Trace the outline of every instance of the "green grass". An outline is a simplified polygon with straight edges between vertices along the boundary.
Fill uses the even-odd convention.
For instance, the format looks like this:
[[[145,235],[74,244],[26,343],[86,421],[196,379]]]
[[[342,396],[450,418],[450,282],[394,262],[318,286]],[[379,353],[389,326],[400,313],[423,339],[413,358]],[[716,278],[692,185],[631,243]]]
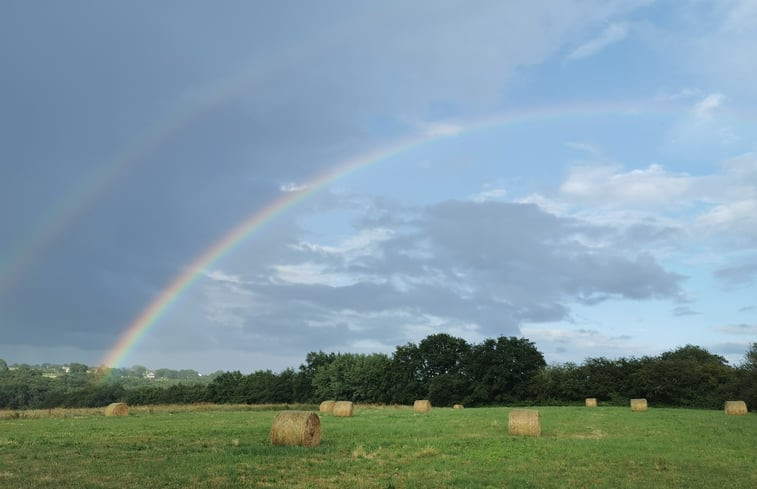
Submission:
[[[650,408],[649,412],[633,413],[627,408],[542,407],[542,437],[514,437],[507,434],[508,408],[490,408],[455,410],[435,408],[431,413],[415,415],[410,407],[382,408],[358,406],[352,419],[322,415],[322,444],[313,448],[271,446],[267,439],[276,410],[218,410],[205,406],[200,410],[153,408],[132,409],[128,417],[108,418],[92,411],[33,419],[13,418],[0,419],[0,488],[223,488],[258,487],[283,488],[558,488],[607,487],[744,488],[757,487],[757,416],[727,416],[721,411],[711,411]]]

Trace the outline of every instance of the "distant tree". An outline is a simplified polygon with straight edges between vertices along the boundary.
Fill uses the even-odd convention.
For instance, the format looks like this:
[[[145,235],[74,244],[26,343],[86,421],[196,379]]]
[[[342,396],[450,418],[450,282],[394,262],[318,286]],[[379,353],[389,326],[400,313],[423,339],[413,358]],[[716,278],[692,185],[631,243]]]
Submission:
[[[471,393],[466,402],[470,404],[504,403],[525,400],[528,393],[528,387],[532,379],[546,364],[543,355],[529,339],[502,336],[496,339],[488,339],[481,343],[473,346],[465,366],[465,371],[470,380],[471,386]]]
[[[632,374],[632,382],[635,388],[634,397],[644,397],[658,404],[690,407],[717,408],[721,406],[730,389],[729,382],[733,372],[723,357],[713,354],[698,346],[688,345],[664,353],[657,357],[645,357],[639,369]]]
[[[469,380],[462,374],[458,372],[456,373],[448,373],[436,376],[430,381],[428,396],[433,406],[448,406],[465,402],[471,391]]]
[[[456,337],[443,333],[428,336],[419,343],[417,349],[420,360],[420,365],[419,380],[425,384],[429,384],[437,376],[449,374],[456,374],[460,372],[464,360],[469,353],[471,347],[464,339]]]
[[[87,365],[79,363],[72,363],[68,365],[69,369],[69,374],[85,374],[88,372],[89,368]]]
[[[746,352],[744,361],[743,368],[757,373],[757,342],[753,342],[747,352]]]
[[[327,354],[322,351],[317,352],[309,352],[306,357],[306,363],[301,365],[300,364],[296,386],[296,396],[298,400],[305,401],[317,401],[316,397],[313,391],[312,383],[316,373],[319,369],[328,365],[334,361],[336,357],[336,353],[331,353]]]
[[[368,355],[364,354],[338,354],[335,360],[317,371],[313,380],[313,391],[316,398],[320,400],[331,399],[350,400],[356,402],[383,402],[386,398],[386,374],[391,363],[390,359],[386,355],[377,353]]]
[[[140,365],[135,365],[133,366],[132,366],[129,373],[133,376],[143,378],[146,374],[148,369],[144,366]]]
[[[745,359],[741,366],[737,369],[737,375],[734,399],[740,399],[746,402],[748,409],[757,410],[757,342],[751,344],[745,355]]]
[[[5,360],[1,359],[0,360],[0,372],[5,372],[9,370],[8,366]]]
[[[244,391],[243,376],[238,370],[233,372],[226,372],[216,377],[207,387],[207,400],[211,402],[222,403],[242,403],[246,402],[246,396]]]
[[[418,346],[413,343],[396,347],[391,359],[391,366],[386,374],[387,390],[387,397],[394,403],[407,404],[419,399],[424,399],[428,394],[429,387],[423,380],[423,361]]]

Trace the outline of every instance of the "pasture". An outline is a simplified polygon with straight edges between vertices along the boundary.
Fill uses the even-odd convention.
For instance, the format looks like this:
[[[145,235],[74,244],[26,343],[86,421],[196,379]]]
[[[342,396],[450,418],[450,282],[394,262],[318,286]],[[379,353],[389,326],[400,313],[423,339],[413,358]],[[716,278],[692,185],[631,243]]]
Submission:
[[[428,413],[414,413],[412,407],[378,407],[357,405],[352,418],[321,414],[322,442],[317,447],[272,446],[268,440],[273,419],[281,407],[229,406],[198,406],[130,407],[128,417],[105,417],[102,410],[60,410],[29,412],[0,412],[0,488],[384,488],[638,488],[642,487],[733,488],[757,487],[757,415],[728,416],[721,411],[650,408],[648,412],[632,412],[630,408],[540,407],[542,436],[534,438],[508,435],[508,408],[434,408]],[[318,406],[304,406],[318,413]]]

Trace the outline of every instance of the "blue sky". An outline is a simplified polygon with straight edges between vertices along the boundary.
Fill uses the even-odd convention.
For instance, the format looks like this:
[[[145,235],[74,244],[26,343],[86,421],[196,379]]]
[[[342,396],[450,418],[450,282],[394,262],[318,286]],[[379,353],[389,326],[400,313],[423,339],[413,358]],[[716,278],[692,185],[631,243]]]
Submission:
[[[0,320],[0,357],[11,363],[99,363],[125,330],[175,277],[243,220],[341,164],[374,152],[384,157],[344,175],[282,213],[207,268],[124,359],[125,365],[243,371],[297,367],[309,351],[392,352],[396,346],[442,331],[474,342],[503,334],[530,337],[550,362],[651,355],[693,342],[738,364],[757,335],[757,67],[755,61],[757,3],[746,0],[660,2],[648,1],[531,1],[525,2],[213,2],[19,2],[3,5],[0,14]],[[395,153],[383,151],[403,141],[425,141]]]

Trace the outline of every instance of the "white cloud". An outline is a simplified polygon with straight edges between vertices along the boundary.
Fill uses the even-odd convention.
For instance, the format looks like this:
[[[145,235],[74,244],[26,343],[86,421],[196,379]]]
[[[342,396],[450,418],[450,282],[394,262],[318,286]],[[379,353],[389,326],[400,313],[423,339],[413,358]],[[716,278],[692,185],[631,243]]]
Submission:
[[[629,33],[629,25],[625,23],[613,23],[606,27],[599,36],[581,45],[575,49],[566,57],[566,61],[573,61],[591,56],[599,52],[607,47],[620,41],[627,37]]]
[[[693,113],[701,117],[707,116],[713,112],[716,109],[721,106],[724,99],[723,95],[719,93],[713,93],[708,95],[703,99],[696,104],[693,109]]]
[[[725,32],[740,33],[753,33],[755,25],[757,25],[757,3],[753,0],[731,0],[724,2],[729,8],[725,16],[722,26]]]
[[[280,185],[279,190],[284,193],[295,193],[303,191],[308,189],[310,186],[302,184],[297,184],[293,182],[290,182],[285,184]]]
[[[376,250],[376,245],[384,241],[391,239],[395,233],[393,230],[386,228],[371,228],[360,230],[357,234],[348,236],[335,245],[323,245],[304,241],[292,246],[292,249],[301,250],[306,250],[320,254],[331,255],[337,255],[344,259],[348,259],[357,256],[373,254]]]
[[[724,232],[728,232],[732,238],[740,236],[742,240],[745,238],[752,244],[757,243],[757,199],[752,199],[723,203],[700,215],[696,221],[699,230],[711,235],[723,234]]]
[[[440,122],[421,126],[423,136],[428,138],[447,137],[452,137],[457,135],[465,129],[462,125],[451,123]]]
[[[480,203],[490,201],[499,201],[504,200],[507,195],[506,189],[502,188],[487,188],[471,196],[470,199],[474,202]]]
[[[536,205],[544,211],[554,215],[561,216],[565,215],[569,212],[569,207],[565,202],[547,197],[538,193],[534,193],[522,198],[515,200],[516,203],[528,204],[532,204]]]
[[[208,278],[214,281],[218,282],[222,282],[240,285],[244,283],[243,282],[238,275],[228,274],[220,270],[212,270],[204,272],[204,275]]]
[[[367,277],[354,274],[336,272],[330,271],[328,266],[324,264],[309,262],[304,263],[287,265],[273,265],[272,268],[276,273],[274,279],[291,284],[310,285],[323,285],[331,287],[343,287],[353,285],[359,282],[367,280]]]
[[[560,188],[561,195],[567,198],[607,206],[647,206],[674,203],[687,195],[696,178],[681,173],[677,174],[668,172],[660,165],[653,164],[644,169],[638,169],[622,172],[618,166],[582,166],[574,167]]]
[[[596,156],[601,154],[601,150],[594,145],[588,143],[578,142],[568,142],[564,144],[570,148],[579,151],[585,152]]]
[[[663,101],[674,101],[685,100],[700,96],[703,91],[697,88],[684,88],[672,93],[665,93],[659,94],[656,98],[656,100]]]

